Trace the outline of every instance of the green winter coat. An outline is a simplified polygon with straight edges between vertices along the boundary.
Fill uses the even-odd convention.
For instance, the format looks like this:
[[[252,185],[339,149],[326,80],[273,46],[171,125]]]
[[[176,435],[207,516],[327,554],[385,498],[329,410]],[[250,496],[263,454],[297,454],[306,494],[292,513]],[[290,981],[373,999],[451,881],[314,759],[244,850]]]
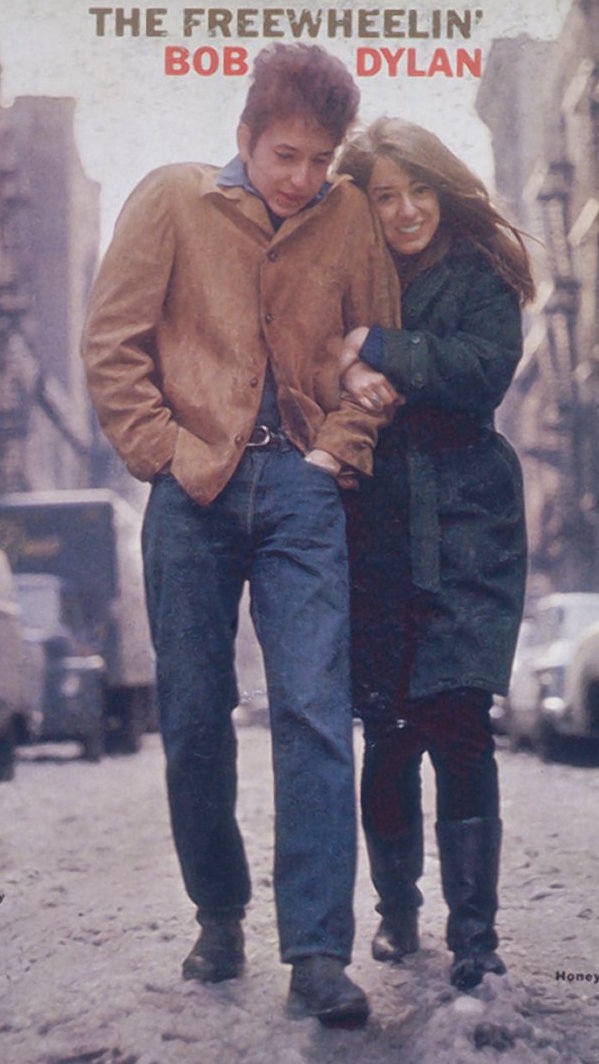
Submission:
[[[406,400],[389,428],[382,432],[375,456],[374,477],[362,493],[360,520],[349,522],[355,609],[360,610],[360,589],[366,609],[354,630],[354,653],[363,657],[356,670],[363,686],[403,688],[405,696],[416,700],[455,687],[475,687],[497,693],[506,693],[523,606],[526,568],[526,543],[521,468],[513,448],[493,427],[493,416],[511,381],[522,350],[521,315],[517,297],[495,273],[486,259],[464,246],[411,283],[402,297],[402,330],[382,330],[382,355],[377,365]]]

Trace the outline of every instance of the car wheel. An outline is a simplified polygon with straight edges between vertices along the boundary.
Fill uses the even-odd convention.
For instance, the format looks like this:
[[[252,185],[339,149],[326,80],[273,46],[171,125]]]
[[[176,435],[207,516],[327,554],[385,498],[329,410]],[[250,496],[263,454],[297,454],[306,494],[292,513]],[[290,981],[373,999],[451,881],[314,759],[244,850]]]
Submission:
[[[532,741],[534,750],[543,761],[548,762],[556,759],[558,741],[556,734],[551,724],[539,712],[535,725]]]
[[[0,738],[0,782],[8,782],[14,778],[15,766],[15,746],[12,731]]]

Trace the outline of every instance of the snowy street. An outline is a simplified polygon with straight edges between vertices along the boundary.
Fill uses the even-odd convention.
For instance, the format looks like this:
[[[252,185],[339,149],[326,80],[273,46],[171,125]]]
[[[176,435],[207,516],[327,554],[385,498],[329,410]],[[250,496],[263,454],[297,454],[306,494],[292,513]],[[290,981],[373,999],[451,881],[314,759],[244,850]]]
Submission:
[[[237,711],[240,748],[240,816],[253,873],[254,895],[246,923],[248,966],[241,980],[208,987],[181,980],[180,964],[197,936],[192,907],[184,894],[170,836],[159,736],[147,735],[140,754],[86,764],[73,746],[22,749],[14,781],[0,786],[2,829],[0,841],[0,930],[2,950],[0,1009],[0,1059],[8,1064],[327,1064],[343,1060],[358,1064],[464,1064],[496,1060],[511,1064],[578,1062],[594,1064],[599,1060],[599,859],[595,816],[599,801],[599,768],[544,763],[529,754],[513,754],[498,741],[505,839],[498,925],[501,953],[510,969],[507,978],[489,976],[473,995],[458,995],[447,983],[448,954],[444,946],[445,907],[440,894],[434,831],[432,778],[426,765],[426,862],[421,952],[395,968],[376,963],[370,958],[370,941],[378,920],[362,847],[356,896],[357,935],[351,975],[368,991],[373,1014],[366,1028],[354,1031],[326,1031],[315,1019],[292,1020],[284,1014],[289,971],[278,959],[271,880],[272,786],[268,729],[242,708]],[[361,758],[361,733],[356,725],[356,759]]]

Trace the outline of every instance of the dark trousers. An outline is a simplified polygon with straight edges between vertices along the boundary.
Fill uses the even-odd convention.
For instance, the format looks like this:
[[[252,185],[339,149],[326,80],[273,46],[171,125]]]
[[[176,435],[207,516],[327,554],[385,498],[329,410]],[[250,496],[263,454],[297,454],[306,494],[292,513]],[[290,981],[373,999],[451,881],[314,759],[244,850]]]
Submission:
[[[323,952],[349,960],[353,938],[352,896],[355,873],[355,811],[349,659],[349,601],[344,515],[338,487],[332,476],[306,462],[296,449],[287,443],[274,450],[247,450],[231,482],[208,508],[193,503],[170,474],[155,481],[145,516],[143,539],[148,608],[157,661],[159,703],[173,834],[187,890],[201,915],[237,912],[241,916],[250,897],[250,877],[236,815],[236,742],[231,713],[237,702],[234,649],[240,598],[245,580],[249,580],[252,615],[264,656],[270,710],[275,791],[275,892],[282,959]]]
[[[494,743],[489,720],[490,694],[474,689],[458,689],[441,693],[429,699],[409,702],[396,706],[395,723],[385,725],[380,721],[365,724],[365,750],[362,780],[362,816],[366,833],[383,838],[397,837],[412,829],[421,819],[421,763],[423,753],[428,752],[435,771],[437,821],[462,820],[478,817],[497,817],[499,812],[498,776],[494,753]]]
[[[422,755],[428,751],[435,771],[437,787],[437,820],[497,816],[499,804],[497,773],[489,714],[491,694],[472,687],[454,687],[417,700],[409,697],[413,661],[422,643],[432,639],[431,622],[435,609],[435,598],[415,587],[412,578],[408,495],[406,486],[380,477],[360,495],[346,497],[350,554],[353,690],[355,708],[364,721],[366,743],[362,779],[362,814],[365,831],[388,838],[412,830],[421,817],[421,791],[420,774]],[[451,661],[446,664],[451,675]]]

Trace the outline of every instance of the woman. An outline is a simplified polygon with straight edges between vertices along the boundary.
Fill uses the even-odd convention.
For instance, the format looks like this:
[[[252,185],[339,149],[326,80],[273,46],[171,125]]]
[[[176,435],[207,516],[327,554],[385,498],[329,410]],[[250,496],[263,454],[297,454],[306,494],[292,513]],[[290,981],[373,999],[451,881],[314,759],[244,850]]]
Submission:
[[[476,986],[487,972],[505,973],[494,928],[501,833],[497,772],[489,716],[493,693],[506,693],[523,604],[526,557],[521,471],[515,452],[493,426],[494,411],[505,394],[521,354],[521,306],[535,294],[528,258],[519,234],[492,206],[483,184],[430,132],[405,121],[383,118],[350,141],[338,166],[366,190],[379,218],[402,285],[402,329],[357,329],[344,339],[343,387],[368,409],[396,403],[395,417],[379,437],[373,478],[347,506],[352,565],[354,678],[357,709],[364,721],[366,745],[362,782],[362,816],[382,921],[372,944],[375,959],[393,962],[418,949],[418,913],[423,856],[420,762],[426,750],[435,768],[437,791],[437,833],[444,895],[448,905],[447,943],[454,956],[449,979],[460,990]]]

